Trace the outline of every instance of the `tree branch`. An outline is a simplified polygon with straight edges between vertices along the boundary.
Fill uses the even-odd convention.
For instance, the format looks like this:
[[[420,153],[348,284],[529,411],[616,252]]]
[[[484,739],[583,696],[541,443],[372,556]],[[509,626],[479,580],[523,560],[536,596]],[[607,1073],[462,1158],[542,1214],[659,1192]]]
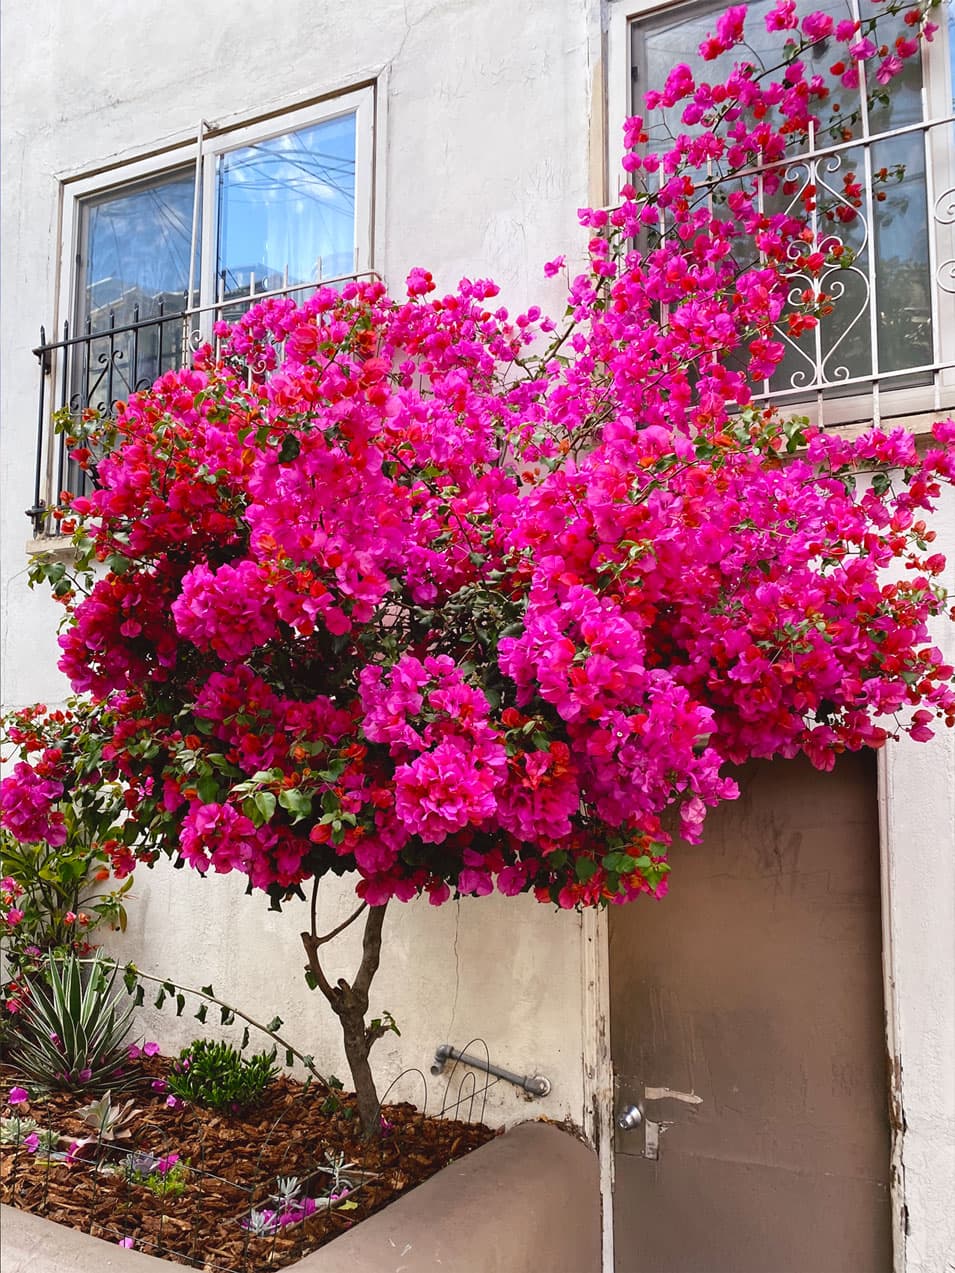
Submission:
[[[367,908],[367,903],[362,902],[356,910],[345,920],[331,931],[321,936],[317,936],[314,931],[314,922],[312,935],[315,939],[318,946],[326,944],[352,924],[362,913]]]
[[[312,1058],[302,1053],[276,1032],[243,1011],[227,1003],[216,996],[200,989],[179,984],[170,980],[143,972],[133,963],[126,963],[125,972],[133,975],[138,980],[145,980],[161,986],[173,986],[178,992],[191,995],[216,1005],[244,1021],[276,1041],[280,1046],[298,1059],[314,1078],[318,1080],[324,1087],[328,1086],[326,1078],[317,1071]],[[79,963],[95,963],[90,959],[80,959]]]
[[[369,911],[363,936],[363,956],[352,986],[355,995],[360,995],[366,1007],[371,982],[379,966],[383,923],[387,906],[387,902],[379,906],[372,906]]]

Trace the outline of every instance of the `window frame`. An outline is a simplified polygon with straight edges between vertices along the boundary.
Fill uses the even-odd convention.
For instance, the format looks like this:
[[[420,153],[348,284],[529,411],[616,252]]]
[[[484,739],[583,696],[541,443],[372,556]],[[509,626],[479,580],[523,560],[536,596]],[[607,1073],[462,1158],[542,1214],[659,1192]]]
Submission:
[[[118,194],[139,182],[181,172],[199,170],[200,208],[198,231],[199,269],[187,313],[202,318],[202,335],[209,337],[217,299],[215,278],[219,212],[216,191],[219,158],[226,153],[353,113],[355,117],[355,268],[343,278],[375,272],[375,211],[376,85],[370,84],[244,121],[213,125],[201,122],[193,139],[184,139],[141,157],[124,160],[94,173],[66,178],[62,181],[62,250],[57,301],[57,330],[62,330],[64,318],[73,330],[79,311],[79,291],[83,271],[81,235],[83,206],[88,199]]]
[[[892,375],[876,375],[859,386],[859,392],[834,397],[826,386],[756,395],[759,400],[773,402],[781,411],[805,415],[826,427],[847,426],[853,433],[875,424],[900,424],[914,433],[928,432],[933,422],[955,410],[955,292],[942,289],[937,275],[943,264],[950,264],[955,281],[955,109],[953,104],[955,17],[941,22],[933,42],[922,45],[922,130],[928,134],[926,149],[926,200],[929,222],[930,297],[933,328],[933,365],[927,385],[892,389]],[[633,98],[631,24],[688,9],[692,0],[608,0],[607,43],[607,189],[611,207],[627,178],[620,166],[624,120],[640,110]],[[937,216],[938,203],[945,197],[953,210],[947,223]]]

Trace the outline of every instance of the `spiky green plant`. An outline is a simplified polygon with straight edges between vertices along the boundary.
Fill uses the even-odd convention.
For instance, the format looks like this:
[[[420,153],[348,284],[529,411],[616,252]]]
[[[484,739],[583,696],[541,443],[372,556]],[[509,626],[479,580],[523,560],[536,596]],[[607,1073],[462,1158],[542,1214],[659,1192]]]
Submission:
[[[220,1111],[236,1113],[256,1104],[261,1100],[266,1089],[279,1071],[274,1064],[276,1053],[274,1047],[269,1053],[261,1052],[247,1058],[228,1043],[198,1039],[184,1049],[173,1065],[168,1080],[169,1088],[175,1095]]]
[[[43,978],[34,979],[29,1000],[20,1011],[11,1033],[10,1062],[31,1080],[48,1087],[95,1092],[128,1085],[136,1076],[132,1073],[124,1075],[127,1060],[126,1043],[135,1006],[133,999],[123,1002],[126,995],[118,966],[100,957],[84,964],[74,955],[47,961]]]

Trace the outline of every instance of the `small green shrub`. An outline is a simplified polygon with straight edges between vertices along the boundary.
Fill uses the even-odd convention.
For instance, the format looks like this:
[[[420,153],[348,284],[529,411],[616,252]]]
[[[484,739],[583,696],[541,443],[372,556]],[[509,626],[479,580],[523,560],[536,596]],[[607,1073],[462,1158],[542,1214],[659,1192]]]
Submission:
[[[135,1006],[124,990],[122,979],[117,986],[118,966],[99,958],[85,964],[72,954],[64,958],[52,958],[44,963],[43,976],[34,978],[29,999],[20,1010],[10,1033],[10,1062],[33,1082],[47,1087],[94,1092],[123,1087],[136,1077],[128,1071],[126,1042]]]
[[[170,1090],[178,1097],[224,1112],[235,1113],[254,1105],[261,1101],[268,1084],[278,1075],[278,1067],[274,1065],[276,1050],[258,1053],[247,1058],[228,1043],[196,1040],[182,1051],[173,1065],[168,1081]]]

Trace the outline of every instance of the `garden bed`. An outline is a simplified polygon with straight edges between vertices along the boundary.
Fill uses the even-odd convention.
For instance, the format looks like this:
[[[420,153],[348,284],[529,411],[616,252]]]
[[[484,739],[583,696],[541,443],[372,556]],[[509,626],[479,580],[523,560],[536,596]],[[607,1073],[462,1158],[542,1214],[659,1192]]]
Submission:
[[[158,1057],[143,1060],[137,1084],[115,1100],[132,1098],[138,1113],[131,1123],[131,1139],[119,1148],[82,1146],[69,1158],[59,1158],[38,1147],[4,1145],[0,1165],[0,1201],[99,1237],[213,1273],[242,1273],[283,1267],[334,1238],[464,1154],[494,1138],[486,1126],[424,1116],[408,1103],[383,1106],[383,1135],[377,1144],[363,1143],[352,1097],[279,1076],[254,1111],[226,1116],[190,1103],[170,1101],[164,1086],[170,1063]],[[73,1093],[52,1093],[16,1110],[63,1137],[60,1154],[91,1134],[75,1111],[90,1098]],[[333,1194],[296,1222],[263,1224],[262,1216],[281,1214],[278,1180],[299,1177],[302,1197],[315,1197],[324,1178]],[[0,1066],[0,1092],[23,1082],[15,1072]],[[343,1187],[332,1189],[336,1171]]]

